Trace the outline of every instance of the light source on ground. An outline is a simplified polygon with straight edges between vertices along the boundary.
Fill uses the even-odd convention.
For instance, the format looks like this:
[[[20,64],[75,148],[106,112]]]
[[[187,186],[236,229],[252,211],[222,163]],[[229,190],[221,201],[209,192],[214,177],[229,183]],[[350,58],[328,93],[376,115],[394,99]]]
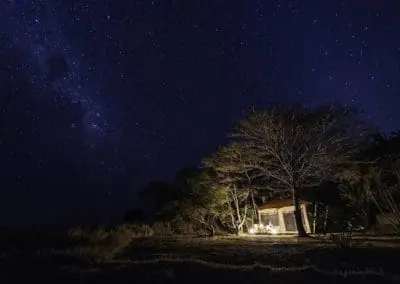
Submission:
[[[253,225],[248,231],[249,234],[271,234],[275,235],[279,233],[279,228],[275,226],[273,226],[271,222],[268,225],[256,224]]]
[[[276,227],[272,227],[270,230],[270,233],[274,235],[278,234],[278,229]]]

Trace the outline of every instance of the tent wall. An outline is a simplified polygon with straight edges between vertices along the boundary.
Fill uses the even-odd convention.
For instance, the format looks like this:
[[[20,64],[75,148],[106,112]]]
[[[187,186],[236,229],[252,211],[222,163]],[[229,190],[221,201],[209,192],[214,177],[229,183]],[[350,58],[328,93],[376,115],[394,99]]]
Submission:
[[[285,221],[285,216],[291,218],[293,217],[293,222],[295,222],[294,217],[294,206],[284,206],[286,207],[263,209],[259,210],[259,216],[260,224],[267,225],[269,224],[264,224],[263,220],[275,220],[275,217],[271,218],[265,217],[262,215],[278,215],[279,225],[278,231],[282,234],[287,233],[297,233],[297,229],[293,228],[293,226],[286,226],[290,224]],[[302,203],[301,207],[303,222],[305,229],[307,233],[311,233],[307,212],[306,206]],[[271,222],[274,226],[275,226],[275,222]]]

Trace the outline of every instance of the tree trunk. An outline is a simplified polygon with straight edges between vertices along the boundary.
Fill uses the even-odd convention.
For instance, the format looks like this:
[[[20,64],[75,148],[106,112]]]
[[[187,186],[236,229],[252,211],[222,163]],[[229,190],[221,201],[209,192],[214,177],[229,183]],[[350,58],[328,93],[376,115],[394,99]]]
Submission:
[[[362,188],[361,187],[362,193],[361,197],[362,195],[361,203],[363,215],[362,222],[363,222],[364,232],[368,231],[370,230],[372,225],[371,220],[371,202],[370,198],[371,194],[371,189],[370,187],[371,179],[367,177],[363,179]]]
[[[370,218],[371,212],[369,204],[367,203],[365,206],[363,220],[363,225],[364,229],[363,230],[364,232],[369,231],[371,227],[370,222]]]
[[[314,204],[313,220],[313,234],[317,233],[316,232],[316,228],[317,214],[318,204],[316,201]]]
[[[328,209],[329,211],[328,205],[326,205],[325,209],[324,224],[323,226],[324,232],[325,235],[327,231],[327,227],[328,213]]]
[[[298,189],[293,189],[293,202],[295,209],[294,213],[295,217],[296,225],[298,233],[298,237],[306,237],[307,235],[303,224],[303,220],[302,216],[300,200],[298,192]]]
[[[232,198],[234,205],[235,209],[234,207],[236,217],[235,220],[235,226],[236,234],[238,235],[243,232],[242,231],[241,225],[242,221],[240,211],[239,202],[237,194],[237,189],[235,185],[234,185],[231,192]]]
[[[239,227],[237,226],[235,229],[235,233],[238,237],[240,234]]]
[[[370,203],[369,215],[368,218],[369,216],[368,225],[368,230],[374,229],[373,228],[376,224],[377,220],[376,215],[377,213],[375,207],[373,207],[373,203]]]
[[[254,196],[254,192],[252,190],[251,194],[251,198],[253,209],[253,213],[252,224],[253,222],[252,226],[254,224],[254,220],[257,225],[259,222],[259,217],[258,210],[255,200]]]
[[[247,218],[247,204],[245,204],[244,209],[244,214],[242,218],[241,216],[241,220],[238,224],[238,235],[243,233],[243,227],[245,222]],[[240,215],[240,210],[239,213]]]
[[[235,218],[234,216],[233,209],[230,203],[228,203],[228,206],[231,218],[232,227],[235,232],[236,233],[237,233],[236,226]]]
[[[209,233],[209,237],[211,237],[211,238],[215,236],[215,229],[213,225],[209,225],[208,229]]]

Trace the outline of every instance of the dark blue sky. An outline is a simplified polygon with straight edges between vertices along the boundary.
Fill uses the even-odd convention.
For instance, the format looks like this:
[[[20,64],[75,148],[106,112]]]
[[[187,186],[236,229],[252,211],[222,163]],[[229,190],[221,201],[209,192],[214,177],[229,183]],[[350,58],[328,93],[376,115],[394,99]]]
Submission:
[[[147,180],[170,178],[182,166],[196,164],[203,155],[211,151],[222,142],[232,124],[253,105],[260,107],[271,102],[318,104],[332,102],[354,105],[363,110],[366,118],[388,131],[400,128],[400,17],[400,4],[395,1],[218,1],[160,0],[156,1],[110,0],[97,1],[49,0],[4,0],[0,4],[0,162],[2,181],[0,192],[0,222],[11,218],[25,222],[64,220],[69,215],[112,216],[125,210],[132,201],[133,192]]]

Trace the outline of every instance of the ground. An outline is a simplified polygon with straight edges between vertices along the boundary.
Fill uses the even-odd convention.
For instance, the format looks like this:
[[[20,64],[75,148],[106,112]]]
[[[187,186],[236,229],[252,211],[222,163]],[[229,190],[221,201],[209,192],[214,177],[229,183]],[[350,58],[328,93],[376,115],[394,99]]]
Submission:
[[[324,241],[312,238],[304,240],[293,237],[278,238],[261,236],[227,237],[207,238],[134,238],[132,243],[112,260],[102,264],[93,265],[59,262],[55,259],[41,258],[39,262],[20,258],[16,263],[10,256],[1,258],[0,283],[25,283],[29,281],[41,283],[137,283],[279,283],[304,283],[309,280],[315,283],[391,283],[400,280],[399,262],[400,250],[400,240],[393,238],[377,237],[356,239],[356,248],[340,250]]]

